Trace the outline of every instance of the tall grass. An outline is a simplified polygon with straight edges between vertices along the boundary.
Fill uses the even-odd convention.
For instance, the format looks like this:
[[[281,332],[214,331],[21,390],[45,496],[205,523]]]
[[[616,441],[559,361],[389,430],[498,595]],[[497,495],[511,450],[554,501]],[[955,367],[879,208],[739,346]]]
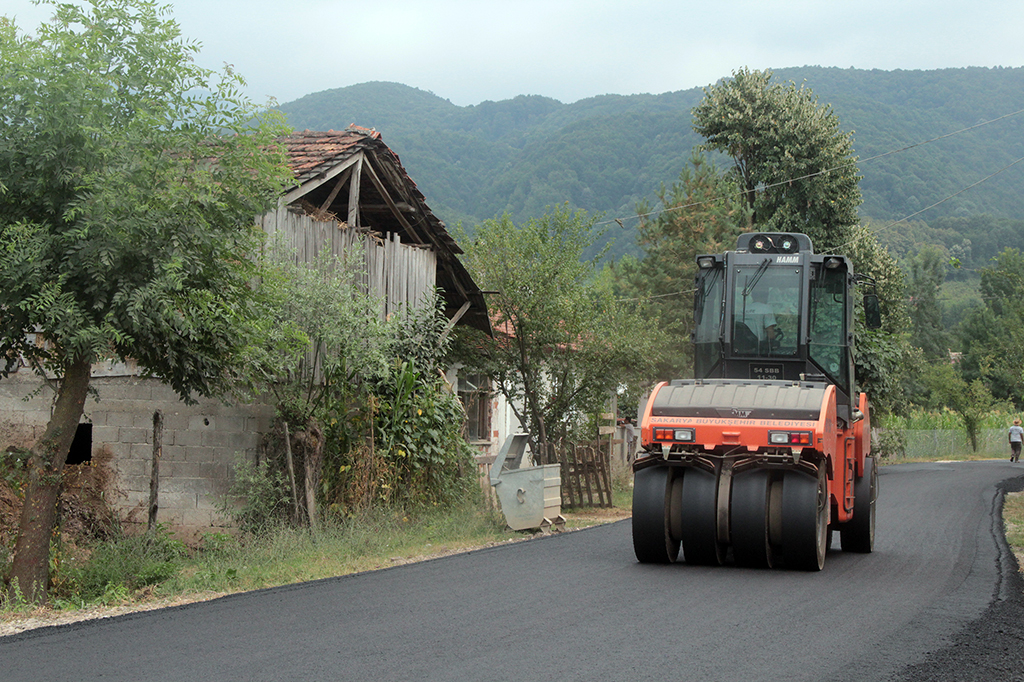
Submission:
[[[941,410],[930,410],[916,409],[911,411],[907,416],[888,415],[879,425],[885,428],[891,428],[907,430],[938,430],[963,431],[963,426],[959,416],[953,411],[946,408]],[[1020,414],[997,410],[993,410],[982,421],[982,429],[1008,429],[1014,418],[1020,418]]]
[[[120,534],[109,540],[61,554],[54,567],[51,605],[61,610],[144,601],[150,599],[187,597],[199,594],[237,592],[354,573],[395,565],[422,557],[445,554],[526,536],[507,530],[500,513],[469,503],[460,506],[427,508],[414,513],[395,510],[370,509],[353,516],[329,516],[316,532],[287,526],[268,527],[253,533],[206,532],[193,546],[187,547],[163,528],[145,534]],[[18,613],[25,606],[0,596],[0,615]]]
[[[506,531],[498,516],[474,506],[422,512],[415,515],[391,511],[368,510],[355,517],[330,517],[314,534],[307,530],[283,527],[267,529],[260,533],[236,537],[223,534],[208,534],[202,538],[199,551],[178,574],[161,585],[160,594],[184,594],[207,591],[224,592],[241,591],[341,575],[394,565],[414,557],[434,555],[512,538],[517,535]]]
[[[1007,442],[1007,429],[1020,414],[1003,410],[994,410],[985,416],[980,425],[977,451],[973,451],[959,415],[951,410],[923,410],[917,409],[904,416],[888,416],[874,425],[880,427],[873,432],[873,450],[889,461],[917,461],[987,459],[1010,456]]]

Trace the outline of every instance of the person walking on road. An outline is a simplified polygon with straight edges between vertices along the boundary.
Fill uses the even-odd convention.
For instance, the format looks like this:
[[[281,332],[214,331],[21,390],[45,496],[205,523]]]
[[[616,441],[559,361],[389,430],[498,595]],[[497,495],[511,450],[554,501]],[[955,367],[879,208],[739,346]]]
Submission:
[[[1018,418],[1013,420],[1013,424],[1009,429],[1008,437],[1011,450],[1010,462],[1018,462],[1021,453],[1022,443],[1024,439],[1024,429],[1021,425],[1021,419]]]

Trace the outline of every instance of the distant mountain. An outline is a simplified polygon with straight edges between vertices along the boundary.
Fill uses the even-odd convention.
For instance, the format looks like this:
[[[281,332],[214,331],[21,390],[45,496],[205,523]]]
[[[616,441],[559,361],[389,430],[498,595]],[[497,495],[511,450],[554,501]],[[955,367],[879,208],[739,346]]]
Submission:
[[[517,221],[541,214],[547,206],[563,202],[614,218],[635,217],[637,201],[652,200],[660,185],[673,183],[700,139],[691,129],[691,110],[704,95],[700,88],[655,95],[604,95],[566,104],[540,96],[520,96],[510,100],[460,107],[431,93],[395,83],[374,82],[315,93],[280,106],[295,129],[342,129],[353,123],[381,131],[384,141],[397,153],[437,214],[449,224],[462,221],[469,225],[508,211]],[[1024,155],[1024,113],[883,158],[872,158],[1024,109],[1024,68],[974,68],[925,71],[889,71],[806,67],[775,70],[775,79],[807,84],[823,103],[831,104],[845,129],[853,130],[856,153],[861,159],[862,216],[882,220],[901,218],[946,199],[917,218],[924,220],[987,213],[1002,218],[1024,219],[1024,162],[959,195],[954,195]],[[617,252],[632,240],[632,235],[622,235]]]

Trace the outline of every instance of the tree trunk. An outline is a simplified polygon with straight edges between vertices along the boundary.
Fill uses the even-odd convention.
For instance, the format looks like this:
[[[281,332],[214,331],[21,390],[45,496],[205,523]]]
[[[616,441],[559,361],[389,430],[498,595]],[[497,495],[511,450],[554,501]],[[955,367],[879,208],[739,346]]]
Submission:
[[[282,418],[285,446],[286,457],[290,486],[290,490],[293,503],[293,523],[297,525],[301,522],[301,516],[295,474],[293,456],[291,445],[291,438],[287,421]]]
[[[82,415],[90,381],[91,363],[81,358],[76,358],[66,369],[64,378],[60,383],[52,415],[43,435],[32,447],[29,463],[29,478],[15,546],[11,572],[10,597],[19,596],[30,603],[42,603],[46,602],[49,583],[49,554],[51,537],[56,519],[56,512],[62,471],[80,419]]]

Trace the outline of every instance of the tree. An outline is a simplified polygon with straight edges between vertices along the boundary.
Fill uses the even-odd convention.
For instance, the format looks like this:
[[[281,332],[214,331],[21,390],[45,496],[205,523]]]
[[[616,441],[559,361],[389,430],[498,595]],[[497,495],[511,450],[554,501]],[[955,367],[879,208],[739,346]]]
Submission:
[[[855,323],[855,373],[859,389],[868,394],[873,410],[881,414],[903,411],[906,405],[906,385],[919,354],[914,351],[909,339],[910,320],[905,301],[905,276],[895,259],[878,241],[874,233],[867,226],[856,226],[851,229],[851,239],[838,250],[852,259],[855,273],[871,278],[870,290],[877,294],[881,305],[881,327],[875,331],[866,327],[862,307],[858,305]]]
[[[847,241],[847,233],[858,221],[857,210],[861,202],[856,161],[852,151],[852,135],[841,130],[838,118],[829,105],[820,106],[810,89],[791,83],[771,83],[772,72],[742,69],[733,73],[733,78],[705,88],[705,97],[693,110],[693,127],[706,141],[702,149],[723,152],[733,159],[735,175],[745,201],[753,213],[753,225],[760,230],[804,232],[811,237],[819,251],[829,250]]]
[[[1024,253],[1016,249],[1006,248],[995,258],[990,266],[981,269],[980,293],[985,305],[971,310],[958,329],[963,355],[962,368],[966,380],[983,379],[997,399],[1011,401],[1019,407],[1024,401],[1024,300]]]
[[[552,441],[570,434],[574,416],[599,410],[611,391],[626,381],[647,374],[654,351],[653,336],[645,331],[649,321],[592,284],[597,257],[583,261],[582,254],[592,245],[594,218],[562,206],[517,228],[508,216],[483,222],[467,242],[465,262],[482,289],[496,291],[488,300],[495,332],[493,338],[470,332],[460,338],[459,357],[471,371],[487,374],[529,432],[531,451],[542,461]]]
[[[361,252],[353,249],[339,258],[332,254],[329,244],[324,244],[313,262],[298,262],[279,240],[272,241],[266,260],[260,290],[266,295],[267,314],[260,322],[265,328],[260,345],[251,347],[247,367],[252,371],[245,384],[252,390],[268,394],[282,426],[267,443],[269,452],[284,453],[279,473],[287,476],[293,523],[306,523],[315,530],[318,517],[317,497],[323,477],[326,415],[357,391],[361,381],[380,381],[388,372],[387,342],[384,323],[380,316],[381,302],[359,288],[355,278],[362,269]],[[239,518],[245,528],[248,510]],[[282,511],[287,505],[275,507]]]
[[[921,349],[926,360],[948,360],[948,342],[943,323],[942,307],[938,299],[940,289],[945,280],[945,264],[948,260],[948,256],[940,246],[925,244],[909,263],[910,318],[913,326],[911,341],[913,345]]]
[[[656,317],[666,337],[658,369],[658,377],[675,378],[692,374],[692,347],[690,336],[693,326],[693,293],[697,254],[716,253],[735,248],[736,238],[749,224],[750,212],[739,196],[733,181],[719,173],[703,154],[694,154],[674,185],[657,193],[661,208],[652,213],[645,203],[637,207],[640,218],[637,240],[646,253],[640,266],[626,273],[634,290],[647,299],[652,318]]]
[[[923,379],[924,383],[931,387],[932,407],[945,406],[956,412],[973,451],[977,452],[978,439],[984,418],[996,407],[997,401],[981,379],[966,380],[957,366],[949,362],[936,362],[925,369]]]
[[[91,0],[86,7],[54,3],[54,20],[39,27],[36,37],[21,35],[9,20],[0,18],[0,179],[0,348],[5,374],[18,354],[41,374],[57,378],[53,416],[31,452],[29,478],[10,577],[11,590],[34,602],[45,600],[48,587],[48,558],[61,472],[89,390],[91,364],[103,358],[133,359],[147,372],[167,382],[185,402],[225,391],[245,347],[257,331],[258,301],[251,295],[262,235],[253,218],[272,206],[289,176],[283,155],[271,141],[281,130],[239,95],[240,78],[228,70],[220,77],[192,62],[199,46],[183,40],[167,8],[141,0]],[[46,343],[31,343],[29,334],[39,335]]]

